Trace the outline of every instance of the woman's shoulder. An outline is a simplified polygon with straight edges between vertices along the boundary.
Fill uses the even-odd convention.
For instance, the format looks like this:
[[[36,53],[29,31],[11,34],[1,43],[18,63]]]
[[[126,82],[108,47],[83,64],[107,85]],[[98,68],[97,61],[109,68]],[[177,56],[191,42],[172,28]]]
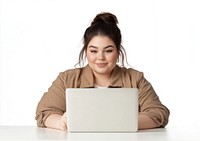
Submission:
[[[69,76],[76,75],[80,74],[80,73],[82,69],[83,68],[71,68],[60,72],[59,75],[62,76]]]
[[[59,73],[60,76],[65,76],[66,77],[67,76],[72,77],[76,77],[82,75],[86,75],[91,72],[91,69],[87,66],[79,68],[74,68],[68,69],[64,71]]]
[[[127,73],[130,75],[141,75],[139,76],[143,75],[143,72],[138,70],[131,67],[127,68],[128,67],[119,67],[122,72]]]

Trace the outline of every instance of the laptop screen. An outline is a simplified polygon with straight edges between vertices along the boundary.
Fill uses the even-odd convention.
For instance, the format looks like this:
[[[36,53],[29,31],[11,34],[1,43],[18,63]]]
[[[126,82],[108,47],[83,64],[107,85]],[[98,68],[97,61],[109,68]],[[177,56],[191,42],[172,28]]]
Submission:
[[[108,88],[104,89],[92,88],[71,88],[66,90],[66,103],[67,121],[68,131],[71,132],[136,132],[138,129],[138,89],[134,88]]]

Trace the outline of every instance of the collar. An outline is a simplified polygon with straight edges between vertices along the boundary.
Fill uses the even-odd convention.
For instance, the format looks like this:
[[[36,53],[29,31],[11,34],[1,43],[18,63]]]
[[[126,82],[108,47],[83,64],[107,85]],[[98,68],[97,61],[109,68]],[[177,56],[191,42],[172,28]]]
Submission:
[[[92,70],[89,65],[86,65],[86,66],[82,68],[81,76],[81,80],[80,87],[83,88],[94,88],[95,83],[94,82],[94,75]],[[122,78],[121,76],[122,74],[121,68],[117,65],[116,65],[111,75],[111,79],[109,87],[123,87]]]

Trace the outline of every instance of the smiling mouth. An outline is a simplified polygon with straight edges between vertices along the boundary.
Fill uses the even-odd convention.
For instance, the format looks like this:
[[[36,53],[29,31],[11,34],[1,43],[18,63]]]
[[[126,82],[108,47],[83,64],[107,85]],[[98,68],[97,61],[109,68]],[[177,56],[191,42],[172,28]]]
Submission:
[[[96,65],[99,67],[103,67],[107,65],[107,63],[97,63]]]

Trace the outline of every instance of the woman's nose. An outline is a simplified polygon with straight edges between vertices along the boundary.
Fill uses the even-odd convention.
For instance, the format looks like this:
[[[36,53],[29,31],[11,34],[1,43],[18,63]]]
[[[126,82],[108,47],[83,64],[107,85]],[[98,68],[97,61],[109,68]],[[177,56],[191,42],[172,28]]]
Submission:
[[[98,56],[98,60],[104,60],[105,58],[104,53],[103,52],[99,52]]]

